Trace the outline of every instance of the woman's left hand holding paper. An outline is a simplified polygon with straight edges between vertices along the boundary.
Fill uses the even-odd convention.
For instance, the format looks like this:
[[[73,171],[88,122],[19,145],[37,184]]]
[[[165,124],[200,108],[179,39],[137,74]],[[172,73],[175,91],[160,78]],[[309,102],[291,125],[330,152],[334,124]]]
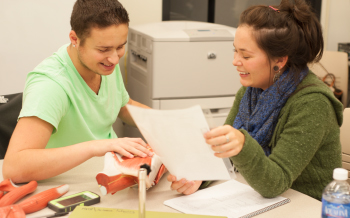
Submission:
[[[245,137],[243,133],[229,125],[225,125],[213,129],[206,133],[204,135],[207,144],[211,145],[212,150],[216,151],[215,156],[222,158],[226,158],[230,157],[235,156],[240,153],[243,147],[245,141]]]

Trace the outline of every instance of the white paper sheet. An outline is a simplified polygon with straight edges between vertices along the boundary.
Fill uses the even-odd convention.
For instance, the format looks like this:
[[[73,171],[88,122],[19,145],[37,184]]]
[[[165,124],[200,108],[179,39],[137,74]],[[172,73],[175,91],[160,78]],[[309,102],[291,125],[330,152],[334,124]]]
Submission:
[[[262,213],[289,202],[289,199],[281,196],[274,198],[264,198],[257,192],[248,185],[243,184],[235,180],[231,180],[224,183],[198,191],[195,193],[187,196],[183,196],[165,201],[164,204],[184,213],[193,214],[206,215],[225,216],[229,218],[250,217]]]
[[[205,141],[203,133],[209,130],[209,128],[200,106],[195,106],[187,109],[175,110],[160,110],[148,109],[127,105],[128,109],[141,133],[164,164],[171,174],[175,175],[179,179],[184,178],[188,180],[230,180],[230,175],[222,159],[214,156],[214,152]]]

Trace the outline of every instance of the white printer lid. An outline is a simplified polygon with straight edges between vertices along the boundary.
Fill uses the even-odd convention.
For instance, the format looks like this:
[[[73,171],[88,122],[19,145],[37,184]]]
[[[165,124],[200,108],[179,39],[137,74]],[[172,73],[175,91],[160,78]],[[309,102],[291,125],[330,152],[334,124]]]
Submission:
[[[233,41],[236,28],[231,27],[223,25],[203,22],[189,21],[164,21],[162,22],[152,23],[134,26],[130,27],[130,30],[150,37],[154,41]]]

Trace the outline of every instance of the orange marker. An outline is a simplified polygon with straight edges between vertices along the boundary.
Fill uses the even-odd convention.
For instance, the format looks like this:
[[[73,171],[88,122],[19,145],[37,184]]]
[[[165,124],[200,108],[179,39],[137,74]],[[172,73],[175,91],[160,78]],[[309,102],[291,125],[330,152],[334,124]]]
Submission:
[[[54,188],[49,189],[45,191],[39,193],[29,198],[18,204],[23,210],[26,214],[35,212],[40,210],[46,207],[49,201],[56,199],[67,193],[69,189],[69,185],[65,184]]]
[[[26,195],[33,192],[37,187],[37,183],[36,181],[32,181],[22,186],[16,188],[12,190],[3,196],[0,200],[0,207],[7,206],[13,204],[19,200]]]

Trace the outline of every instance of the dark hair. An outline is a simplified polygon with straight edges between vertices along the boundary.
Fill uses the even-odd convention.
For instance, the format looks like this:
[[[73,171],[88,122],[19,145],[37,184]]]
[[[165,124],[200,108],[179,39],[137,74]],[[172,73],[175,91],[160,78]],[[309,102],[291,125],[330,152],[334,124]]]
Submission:
[[[300,72],[306,68],[308,63],[317,62],[321,59],[323,52],[324,45],[321,26],[316,16],[309,5],[303,0],[282,0],[280,5],[271,7],[259,5],[260,6],[253,6],[245,10],[241,15],[239,25],[246,25],[253,28],[253,34],[259,47],[266,52],[268,59],[280,57],[288,56],[288,60],[286,66],[290,68],[291,76],[295,79],[299,78]]]
[[[81,44],[83,44],[85,39],[90,35],[90,31],[92,27],[104,28],[113,25],[125,24],[129,25],[129,18],[127,12],[120,2],[116,0],[77,0],[74,5],[72,13],[70,22],[72,30],[74,30],[79,38],[81,39]]]

